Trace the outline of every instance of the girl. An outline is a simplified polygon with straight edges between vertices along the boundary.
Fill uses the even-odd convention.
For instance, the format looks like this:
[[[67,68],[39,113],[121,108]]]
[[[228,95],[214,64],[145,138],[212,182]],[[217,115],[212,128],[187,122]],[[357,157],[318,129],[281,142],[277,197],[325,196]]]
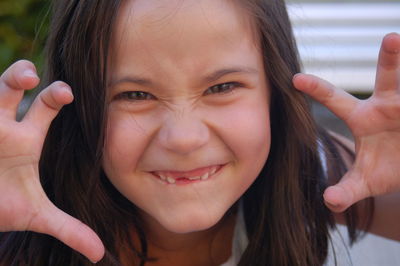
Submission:
[[[255,1],[201,0],[167,1],[129,0],[97,1],[59,0],[54,2],[54,10],[47,50],[48,63],[45,82],[50,85],[40,93],[22,121],[15,122],[16,108],[25,90],[35,87],[39,81],[33,65],[26,61],[16,62],[1,76],[0,179],[0,230],[12,232],[1,234],[0,265],[90,265],[88,261],[75,250],[101,265],[323,265],[327,256],[331,229],[336,223],[347,223],[352,242],[356,239],[358,228],[399,240],[400,140],[399,58],[400,36],[392,33],[384,39],[380,55],[375,93],[369,100],[360,101],[316,77],[300,74],[295,45],[284,3],[279,0]],[[356,139],[355,155],[343,142],[314,125],[303,92],[307,93],[327,106],[348,124]],[[372,200],[362,200],[377,195],[374,213]]]

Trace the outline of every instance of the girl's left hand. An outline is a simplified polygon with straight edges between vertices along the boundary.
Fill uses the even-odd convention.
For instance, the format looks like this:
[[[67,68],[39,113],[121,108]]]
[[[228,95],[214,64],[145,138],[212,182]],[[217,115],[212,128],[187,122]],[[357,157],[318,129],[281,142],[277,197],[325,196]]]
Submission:
[[[384,37],[379,56],[375,88],[372,96],[365,100],[359,100],[343,90],[336,88],[329,83],[312,75],[298,74],[294,77],[293,81],[296,88],[312,97],[324,105],[334,113],[346,123],[354,136],[356,157],[354,164],[337,185],[328,187],[324,194],[324,199],[331,211],[342,212],[353,204],[365,198],[400,191],[400,34],[392,33]]]

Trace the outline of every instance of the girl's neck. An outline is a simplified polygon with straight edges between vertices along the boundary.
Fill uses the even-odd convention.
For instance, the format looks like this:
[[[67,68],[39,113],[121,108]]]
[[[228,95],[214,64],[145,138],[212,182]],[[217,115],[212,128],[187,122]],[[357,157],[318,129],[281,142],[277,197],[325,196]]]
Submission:
[[[183,266],[191,265],[196,266],[216,266],[221,264],[228,260],[231,254],[232,241],[236,219],[236,210],[228,213],[214,226],[204,231],[196,232],[185,234],[177,234],[168,231],[159,226],[151,226],[151,222],[147,229],[148,253],[149,257],[158,259],[156,261],[146,263],[146,265],[153,266],[162,266],[166,265]]]

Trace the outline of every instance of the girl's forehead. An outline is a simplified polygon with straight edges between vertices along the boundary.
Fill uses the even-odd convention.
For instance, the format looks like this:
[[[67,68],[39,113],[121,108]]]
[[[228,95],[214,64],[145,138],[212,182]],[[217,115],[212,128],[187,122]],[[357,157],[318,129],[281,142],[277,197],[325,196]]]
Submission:
[[[199,13],[206,16],[210,15],[221,16],[225,16],[234,9],[238,12],[238,1],[228,0],[129,0],[123,2],[122,9],[131,15],[133,15],[137,18],[155,17],[158,20],[166,19],[169,17],[182,14],[182,12],[188,12],[193,15],[194,14]]]
[[[174,76],[178,73],[187,77],[195,76],[201,70],[216,67],[215,64],[233,65],[245,61],[254,65],[259,63],[259,54],[250,52],[255,49],[256,44],[254,40],[251,20],[241,8],[231,0],[133,0],[126,2],[121,6],[116,26],[116,33],[113,39],[112,60],[115,64],[113,68],[113,74],[120,75],[130,72],[135,73],[150,72],[159,77],[163,74],[169,77]]]
[[[235,1],[229,0],[132,0],[130,1],[125,1],[120,9],[117,24],[117,31],[120,35],[124,35],[128,27],[137,33],[137,37],[150,37],[153,35],[155,39],[162,37],[163,35],[167,38],[173,35],[194,32],[198,33],[202,30],[207,30],[214,29],[217,35],[226,37],[233,33],[235,38],[239,30],[246,32],[249,30],[249,17],[239,5]]]

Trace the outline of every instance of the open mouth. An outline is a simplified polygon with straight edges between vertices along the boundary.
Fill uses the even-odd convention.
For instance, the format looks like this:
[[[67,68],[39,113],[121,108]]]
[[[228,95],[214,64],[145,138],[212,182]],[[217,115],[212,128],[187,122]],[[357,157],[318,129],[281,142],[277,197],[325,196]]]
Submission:
[[[201,168],[186,172],[176,171],[156,171],[151,173],[164,182],[168,184],[187,184],[197,182],[205,181],[209,179],[217,173],[224,165],[216,165],[212,166]]]

